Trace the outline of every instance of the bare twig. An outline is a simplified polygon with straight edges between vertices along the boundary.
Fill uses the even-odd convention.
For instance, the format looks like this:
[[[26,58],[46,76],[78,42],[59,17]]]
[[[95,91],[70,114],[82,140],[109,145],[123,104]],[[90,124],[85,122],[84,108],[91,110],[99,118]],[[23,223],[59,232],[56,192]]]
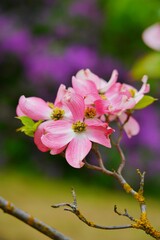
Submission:
[[[95,170],[103,173],[107,175],[111,175],[109,176],[113,175],[113,172],[103,167],[95,166],[97,165],[90,164],[85,160],[84,159],[85,166],[89,169]]]
[[[123,169],[125,166],[126,161],[125,156],[119,143],[115,145],[117,149],[119,154],[120,154],[121,160],[121,162],[118,168],[117,172],[120,174],[121,174]]]
[[[130,220],[135,222],[136,221],[133,217],[129,215],[127,209],[124,209],[124,213],[122,213],[117,210],[117,206],[115,204],[114,208],[114,212],[118,214],[120,216],[124,216],[130,219]]]
[[[80,220],[89,226],[94,228],[106,230],[115,230],[120,229],[133,228],[132,225],[132,224],[125,225],[121,226],[104,226],[96,224],[91,221],[90,221],[84,217],[77,207],[77,205],[76,194],[74,190],[72,188],[73,203],[62,203],[56,204],[52,206],[54,208],[65,207],[64,209],[65,211],[69,211],[76,215]]]
[[[121,160],[120,164],[117,171],[120,175],[121,174],[123,169],[124,169],[126,161],[126,159],[122,149],[120,145],[121,139],[122,139],[124,126],[128,121],[131,115],[131,112],[128,112],[127,115],[127,117],[123,124],[121,124],[118,118],[116,119],[117,125],[119,129],[119,134],[117,138],[117,141],[116,142],[112,141],[112,142],[116,148],[120,156]]]
[[[107,169],[104,165],[100,152],[99,152],[97,144],[94,143],[92,149],[97,158],[98,166],[97,165],[89,164],[86,160],[85,158],[84,160],[85,166],[90,169],[94,170],[99,171],[107,175],[111,176],[115,173]]]
[[[0,198],[0,207],[4,212],[9,214],[17,218],[30,226],[34,228],[45,235],[52,239],[57,240],[69,240],[71,239],[65,236],[61,233],[59,232],[55,229],[36,218],[35,218],[31,215],[18,208],[12,203],[8,201],[1,197]]]
[[[142,195],[144,191],[144,182],[145,172],[141,173],[139,169],[137,169],[137,173],[139,174],[141,179],[140,180],[140,184],[139,193],[140,191]]]

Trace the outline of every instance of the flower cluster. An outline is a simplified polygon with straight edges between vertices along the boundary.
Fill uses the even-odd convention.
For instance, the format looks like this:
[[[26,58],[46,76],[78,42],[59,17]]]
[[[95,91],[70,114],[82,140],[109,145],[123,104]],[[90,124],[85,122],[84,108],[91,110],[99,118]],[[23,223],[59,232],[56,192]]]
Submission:
[[[18,118],[22,121],[23,125],[19,130],[30,136],[34,136],[34,142],[37,146],[39,150],[43,152],[50,151],[51,154],[56,154],[65,153],[65,157],[67,161],[72,167],[79,168],[83,166],[84,164],[83,160],[90,151],[93,143],[97,143],[106,147],[111,148],[110,135],[115,131],[109,125],[112,120],[117,120],[124,125],[124,129],[128,137],[138,134],[139,130],[139,123],[131,116],[134,109],[138,108],[142,108],[150,104],[153,99],[148,99],[143,101],[145,93],[149,92],[149,86],[146,75],[142,79],[143,83],[141,89],[138,91],[130,85],[117,82],[118,74],[117,70],[113,70],[111,77],[108,82],[94,74],[88,69],[85,70],[80,70],[76,75],[72,77],[72,86],[67,89],[65,85],[61,84],[58,90],[54,103],[46,102],[42,98],[21,96],[16,111]]]

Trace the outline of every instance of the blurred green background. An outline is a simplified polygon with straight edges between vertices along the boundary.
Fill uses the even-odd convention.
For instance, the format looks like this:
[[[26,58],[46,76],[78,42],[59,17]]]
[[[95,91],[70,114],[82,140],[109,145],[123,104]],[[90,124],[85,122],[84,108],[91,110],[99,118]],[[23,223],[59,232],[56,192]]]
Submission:
[[[1,179],[0,183],[1,195],[8,197],[16,202],[28,211],[38,213],[45,214],[51,224],[56,227],[56,221],[51,222],[55,218],[59,223],[58,228],[63,230],[62,221],[65,217],[68,224],[65,231],[76,240],[83,239],[111,238],[116,240],[119,233],[111,233],[89,229],[77,220],[76,228],[74,217],[61,211],[51,210],[49,206],[56,200],[60,202],[70,198],[70,186],[76,187],[86,212],[100,222],[108,224],[112,216],[114,221],[110,224],[115,224],[112,208],[118,198],[119,204],[125,207],[130,206],[132,212],[136,206],[131,206],[130,199],[115,194],[121,189],[114,180],[83,168],[79,170],[70,167],[63,158],[39,152],[31,139],[15,131],[21,125],[15,117],[15,111],[20,95],[37,96],[49,101],[54,101],[58,87],[62,83],[70,86],[72,77],[79,69],[87,68],[108,81],[113,69],[117,69],[119,73],[119,81],[131,84],[140,89],[140,80],[144,74],[148,74],[151,87],[151,95],[159,99],[160,91],[159,83],[160,75],[160,54],[147,47],[142,40],[142,32],[149,26],[160,20],[160,0],[137,0],[133,1],[129,0],[114,1],[110,0],[72,0],[60,1],[56,0],[24,1],[13,0],[7,1],[2,0],[0,4],[0,106],[1,111],[0,118],[0,171]],[[123,174],[135,188],[139,186],[139,178],[136,173],[137,168],[146,172],[145,190],[147,195],[152,197],[151,202],[152,216],[155,221],[156,204],[160,195],[159,187],[160,183],[159,173],[160,169],[159,149],[160,137],[159,131],[160,127],[159,101],[141,111],[135,112],[135,118],[139,121],[141,128],[140,134],[130,140],[124,136],[123,145],[128,160]],[[25,239],[36,238],[40,239],[40,235],[34,236],[33,230],[29,236],[29,227],[26,227],[26,234],[19,233],[19,223],[13,228],[10,235],[3,230],[7,227],[8,217],[0,214],[0,235],[2,232],[2,239]],[[119,160],[119,157],[114,150],[101,149],[108,168],[112,169]],[[125,230],[125,239],[135,237],[136,231]],[[141,236],[145,239],[149,239],[148,235],[138,235],[140,240]],[[78,236],[73,233],[72,229],[79,231]],[[110,211],[108,219],[106,211]],[[102,213],[105,207],[106,214]],[[18,232],[14,234],[16,228]]]

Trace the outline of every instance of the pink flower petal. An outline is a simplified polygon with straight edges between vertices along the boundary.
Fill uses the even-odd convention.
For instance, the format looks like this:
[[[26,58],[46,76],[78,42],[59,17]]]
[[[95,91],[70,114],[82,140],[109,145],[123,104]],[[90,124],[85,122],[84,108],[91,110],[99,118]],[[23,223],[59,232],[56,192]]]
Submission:
[[[73,93],[69,93],[65,94],[64,98],[64,102],[67,106],[71,112],[73,116],[74,121],[78,121],[78,120],[82,121],[84,117],[85,106],[83,97],[77,94]]]
[[[86,122],[87,126],[90,126],[97,127],[95,126],[102,127],[106,128],[108,125],[108,124],[109,123],[103,122],[99,119],[95,119],[97,118],[93,119],[85,119],[85,124]]]
[[[49,148],[52,149],[56,148],[56,149],[64,147],[67,144],[72,140],[75,135],[75,134],[71,127],[71,123],[64,120],[60,120],[56,121],[53,121],[50,125],[45,128],[45,133],[42,137],[41,139],[43,144]]]
[[[49,132],[53,134],[61,134],[65,133],[63,134],[70,132],[72,128],[73,121],[69,120],[65,120],[61,119],[63,120],[51,121],[49,125],[47,125],[45,129],[46,133]]]
[[[76,74],[76,78],[79,79],[83,80],[84,82],[87,81],[92,81],[96,86],[96,88],[98,91],[106,86],[107,82],[104,79],[100,78],[95,74],[88,69],[84,70],[83,69],[81,70]]]
[[[19,100],[18,109],[17,113],[21,111],[23,113],[27,116],[33,119],[34,120],[46,120],[50,119],[50,118],[52,111],[52,110],[44,100],[40,98],[36,97],[30,97],[26,98],[25,96],[21,96]]]
[[[143,98],[144,94],[149,92],[150,90],[150,84],[147,83],[148,77],[149,76],[144,75],[142,79],[143,84],[142,85],[139,91],[137,93],[136,91],[135,98],[137,104],[142,98]]]
[[[19,104],[16,109],[16,112],[17,116],[26,116],[25,112],[24,114],[20,107]]]
[[[41,123],[38,127],[34,135],[34,142],[39,150],[43,152],[49,151],[49,148],[44,145],[41,140],[42,135],[45,133],[44,127],[46,127],[49,123],[50,125],[50,121],[46,121],[46,122]]]
[[[61,84],[58,90],[56,98],[54,103],[57,107],[58,106],[62,105],[62,100],[64,96],[67,92],[74,92],[73,88],[69,87],[70,88],[66,89],[66,86],[62,84]]]
[[[93,95],[94,99],[99,99],[99,96],[98,91],[96,87],[95,83],[89,80],[86,81],[84,80],[73,77],[72,78],[72,85],[76,93],[77,93],[83,97],[85,98],[89,95]]]
[[[106,113],[107,113],[107,108],[108,110],[109,104],[110,102],[108,100],[104,100],[100,99],[98,100],[97,100],[94,102],[97,114],[102,115]]]
[[[89,152],[91,149],[92,144],[91,143],[88,138],[85,134],[77,134],[77,135],[69,144],[66,150],[66,154],[65,154],[67,162],[73,167],[76,168],[80,168],[84,165],[83,160]]]
[[[104,87],[102,89],[101,87],[101,92],[104,93],[105,93],[117,82],[118,76],[118,71],[117,70],[113,70],[111,77]]]
[[[109,148],[111,147],[111,145],[109,137],[110,132],[109,131],[109,135],[106,128],[102,127],[95,126],[91,126],[89,127],[88,125],[86,133],[88,138],[89,138],[90,141],[100,144]]]
[[[124,128],[125,131],[129,139],[130,138],[138,134],[140,130],[140,127],[137,121],[131,116],[130,116],[129,120],[125,123]],[[122,124],[126,121],[127,117],[127,114],[124,113],[120,115],[119,118]]]
[[[119,106],[120,110],[124,111],[128,109],[132,109],[136,104],[135,98],[130,98],[126,100],[126,98],[124,95],[122,98],[121,104]]]
[[[63,97],[67,90],[66,91],[66,86],[62,84],[61,84],[58,90],[56,98],[54,102],[55,106],[56,105],[60,102],[61,102]]]
[[[59,154],[64,151],[67,145],[64,146],[64,147],[57,149],[53,148],[55,149],[51,149],[50,154],[55,155]]]

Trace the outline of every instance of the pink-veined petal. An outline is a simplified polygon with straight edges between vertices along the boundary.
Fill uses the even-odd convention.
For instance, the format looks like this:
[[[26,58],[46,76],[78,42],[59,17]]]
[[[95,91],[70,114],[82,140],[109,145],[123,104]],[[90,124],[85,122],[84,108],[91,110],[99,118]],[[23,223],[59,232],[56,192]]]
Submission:
[[[78,73],[77,71],[76,78],[80,79],[84,81],[91,81],[96,85],[96,89],[99,91],[100,89],[105,87],[107,83],[105,80],[99,77],[88,69],[84,69],[80,70]]]
[[[74,131],[73,131],[71,122],[70,122],[63,120],[59,120],[57,121],[53,121],[50,125],[45,128],[45,133],[42,137],[41,139],[43,144],[49,148],[51,149],[57,148],[55,149],[61,148],[67,144],[72,140],[75,135]]]
[[[78,120],[82,121],[84,117],[85,105],[83,97],[77,94],[73,93],[68,93],[66,94],[65,94],[64,98],[64,102],[71,112],[73,116],[74,121],[78,121]]]
[[[90,126],[90,128],[88,125],[86,133],[90,141],[97,143],[109,148],[111,147],[111,145],[109,137],[110,131],[108,135],[107,129],[106,129],[103,127],[94,126]]]
[[[105,93],[117,82],[118,76],[118,71],[117,70],[113,70],[112,75],[111,73],[111,78],[109,80],[105,85],[105,86],[102,87],[104,88],[101,88],[100,92]]]
[[[65,134],[66,132],[70,132],[72,128],[73,121],[69,120],[67,120],[61,119],[63,120],[59,120],[50,122],[50,123],[47,127],[46,125],[45,131],[48,132],[55,134],[63,134],[63,133]]]
[[[52,111],[52,110],[44,100],[40,98],[36,97],[30,97],[26,98],[25,96],[21,96],[19,100],[19,104],[18,105],[21,111],[22,112],[27,116],[33,119],[34,120],[46,120],[50,119],[50,118]]]
[[[56,148],[51,149],[50,154],[55,155],[59,154],[64,151],[67,145],[64,146],[64,147],[56,149]]]
[[[108,100],[104,100],[101,99],[97,100],[94,102],[97,114],[102,115],[108,112],[107,111],[107,110],[109,106],[110,102]]]
[[[69,143],[65,154],[67,162],[73,167],[76,168],[80,168],[84,165],[83,160],[89,152],[91,150],[92,144],[89,140],[87,136],[84,134],[77,134],[75,138]]]
[[[87,80],[87,81],[73,77],[72,78],[72,85],[76,93],[77,93],[83,97],[85,98],[89,95],[93,95],[95,100],[100,98],[99,97],[98,91],[96,87],[95,83],[90,80]]]
[[[67,90],[66,91],[66,86],[63,84],[62,83],[59,87],[58,92],[57,90],[57,95],[55,100],[54,103],[56,105],[60,102],[61,102],[63,97]]]
[[[20,116],[18,117],[22,116],[26,116],[26,115],[21,109],[19,105],[18,105],[16,109],[16,112],[17,116]]]
[[[41,140],[42,135],[45,133],[44,127],[45,127],[50,124],[51,121],[48,121],[41,123],[38,127],[35,133],[34,134],[34,142],[39,150],[43,152],[49,151],[49,148],[44,145]]]
[[[108,125],[108,123],[104,122],[103,122],[99,119],[85,119],[85,124],[89,125],[87,126],[91,126],[95,127],[93,126],[97,127],[95,126],[101,127],[105,127],[105,129]]]
[[[148,79],[148,76],[146,75],[144,75],[142,79],[143,84],[142,85],[140,89],[136,94],[137,95],[142,95],[142,98],[144,94],[149,92],[150,90],[150,84],[147,83]]]
[[[140,127],[137,121],[131,116],[130,116],[128,121],[124,124],[124,127],[123,127],[129,139],[130,138],[138,134],[140,130]],[[124,113],[120,115],[119,118],[122,124],[126,121],[127,118],[127,114]]]
[[[136,104],[135,98],[130,98],[126,100],[126,96],[123,96],[122,99],[120,106],[119,104],[119,109],[123,111],[124,111],[128,109],[132,109]]]
[[[57,95],[55,100],[54,105],[58,106],[62,105],[62,100],[64,96],[67,92],[74,92],[73,88],[69,87],[67,90],[66,87],[64,84],[61,84],[58,90]]]

